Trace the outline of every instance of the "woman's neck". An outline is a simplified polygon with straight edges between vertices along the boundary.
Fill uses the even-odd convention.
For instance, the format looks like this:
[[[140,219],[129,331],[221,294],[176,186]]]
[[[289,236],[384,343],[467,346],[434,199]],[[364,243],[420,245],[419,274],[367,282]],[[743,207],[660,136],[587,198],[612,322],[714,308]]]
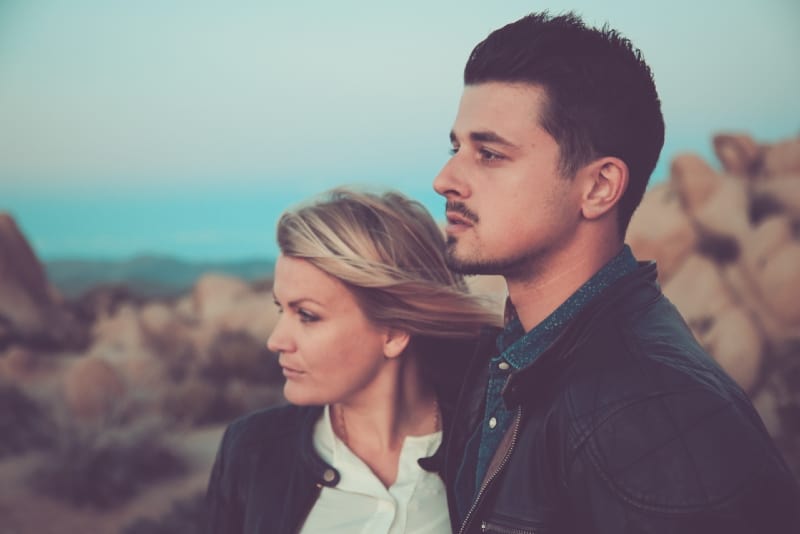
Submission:
[[[398,361],[387,362],[387,366],[395,365],[396,369],[380,374],[367,389],[343,402],[331,404],[331,423],[336,434],[349,448],[369,466],[387,487],[395,480],[400,453],[407,436],[430,434],[440,429],[438,405],[433,389],[422,380],[417,360],[407,353]]]

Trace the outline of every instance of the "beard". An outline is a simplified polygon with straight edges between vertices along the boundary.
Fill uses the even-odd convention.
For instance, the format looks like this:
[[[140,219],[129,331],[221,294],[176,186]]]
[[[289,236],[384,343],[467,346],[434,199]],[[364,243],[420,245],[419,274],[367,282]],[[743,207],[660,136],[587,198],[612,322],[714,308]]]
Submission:
[[[532,257],[535,253],[523,254],[515,257],[492,259],[479,259],[461,258],[456,255],[457,238],[448,235],[446,242],[446,264],[451,271],[464,275],[501,275],[507,278],[516,278],[524,275],[529,270]]]

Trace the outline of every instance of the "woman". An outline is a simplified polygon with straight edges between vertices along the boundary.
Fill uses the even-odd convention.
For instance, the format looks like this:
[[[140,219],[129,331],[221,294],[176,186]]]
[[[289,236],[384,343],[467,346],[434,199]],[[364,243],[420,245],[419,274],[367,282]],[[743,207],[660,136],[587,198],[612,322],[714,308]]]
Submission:
[[[286,378],[284,394],[290,405],[260,411],[237,420],[227,428],[212,472],[207,497],[211,531],[216,534],[261,533],[447,533],[451,531],[443,483],[435,471],[443,427],[447,425],[460,377],[481,328],[501,321],[485,303],[467,293],[461,279],[446,268],[443,236],[424,207],[394,192],[378,196],[338,189],[322,200],[282,215],[276,234],[281,254],[276,264],[273,291],[281,315],[267,345],[277,355]]]

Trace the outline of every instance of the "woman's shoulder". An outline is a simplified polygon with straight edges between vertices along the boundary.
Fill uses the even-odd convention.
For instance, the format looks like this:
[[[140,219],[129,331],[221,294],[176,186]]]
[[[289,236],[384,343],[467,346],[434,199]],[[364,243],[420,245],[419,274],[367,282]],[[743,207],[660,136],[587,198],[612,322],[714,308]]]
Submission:
[[[285,438],[293,437],[309,424],[313,424],[322,412],[322,406],[299,406],[287,404],[258,410],[241,416],[229,424],[225,432],[224,440],[231,447],[246,446],[250,444],[258,444],[263,447]]]

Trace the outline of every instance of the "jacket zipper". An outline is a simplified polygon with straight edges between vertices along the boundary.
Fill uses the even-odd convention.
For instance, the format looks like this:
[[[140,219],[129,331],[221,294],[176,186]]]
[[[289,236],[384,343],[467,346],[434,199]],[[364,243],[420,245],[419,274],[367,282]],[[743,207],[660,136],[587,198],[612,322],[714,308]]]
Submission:
[[[486,521],[482,521],[481,526],[481,532],[487,532],[497,534],[535,534],[535,530],[526,529],[522,529],[492,524]]]
[[[509,460],[517,441],[522,417],[522,406],[519,406],[515,420],[510,444],[501,462],[488,478],[486,478],[480,489],[459,530],[459,534],[464,534],[470,522],[488,487],[496,477],[503,469]],[[481,525],[483,532],[485,523]]]

